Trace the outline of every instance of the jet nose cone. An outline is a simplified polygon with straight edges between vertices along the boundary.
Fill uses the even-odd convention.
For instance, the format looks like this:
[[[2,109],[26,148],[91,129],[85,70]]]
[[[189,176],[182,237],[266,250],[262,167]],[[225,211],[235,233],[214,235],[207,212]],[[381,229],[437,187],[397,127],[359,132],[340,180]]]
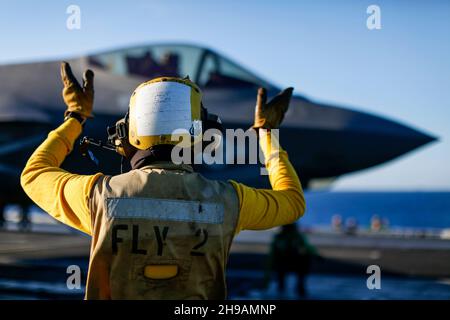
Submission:
[[[348,123],[348,130],[352,130],[356,132],[367,139],[365,149],[372,148],[379,149],[379,153],[387,160],[389,160],[418,148],[426,144],[436,140],[436,137],[396,121],[366,113],[354,111],[352,113],[353,120]]]
[[[382,155],[385,159],[385,161],[398,157],[425,145],[437,140],[437,138],[431,135],[397,122],[385,119],[381,119],[383,123],[382,124],[378,131],[372,131],[372,134],[368,133],[367,144],[367,148],[376,147],[381,141],[377,142],[378,138],[383,141],[380,147],[380,156]],[[368,117],[380,119],[380,118],[373,116]],[[375,119],[371,120],[375,122]]]
[[[369,142],[373,143],[378,140],[387,150],[392,149],[392,151],[396,150],[397,156],[413,150],[433,141],[438,139],[430,134],[429,134],[399,122],[371,114],[354,111],[352,111],[353,120],[349,123],[348,130],[354,130],[360,134],[370,137]],[[370,143],[367,147],[371,147]]]
[[[439,138],[430,134],[422,132],[423,131],[416,130],[405,126],[403,131],[410,131],[408,132],[403,132],[407,134],[401,138],[405,139],[410,140],[413,147],[411,150],[422,146],[432,142],[440,140],[439,139]]]
[[[286,130],[292,131],[296,139],[288,139],[295,150],[301,150],[301,154],[292,156],[297,158],[301,168],[305,168],[312,173],[312,176],[331,177],[377,165],[395,158],[431,142],[436,141],[436,137],[405,125],[379,116],[343,108],[314,103],[300,97],[296,97],[287,113],[285,123]]]

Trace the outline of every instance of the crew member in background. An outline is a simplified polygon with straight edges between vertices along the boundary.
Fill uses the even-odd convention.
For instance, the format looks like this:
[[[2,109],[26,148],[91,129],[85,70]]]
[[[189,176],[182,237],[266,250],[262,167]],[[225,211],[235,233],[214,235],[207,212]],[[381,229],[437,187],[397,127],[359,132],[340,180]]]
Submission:
[[[306,235],[299,231],[295,223],[291,224],[283,225],[279,233],[275,235],[271,243],[270,256],[270,269],[277,274],[278,290],[280,294],[285,294],[285,279],[287,274],[294,273],[297,277],[297,293],[299,297],[306,298],[307,294],[306,287],[306,277],[309,272],[311,263],[313,257],[316,256],[322,259],[319,255],[315,247],[308,242]]]
[[[72,174],[60,168],[61,163],[72,150],[74,142],[82,131],[85,121],[92,117],[94,94],[93,83],[94,73],[88,69],[84,74],[82,87],[77,81],[68,63],[62,63],[61,72],[64,86],[63,97],[67,107],[64,122],[52,132],[30,157],[21,176],[21,185],[32,200],[44,210],[60,221],[92,236],[92,241],[86,291],[86,299],[226,299],[225,271],[230,246],[234,236],[242,230],[261,230],[295,222],[305,212],[305,202],[300,182],[283,149],[272,150],[271,136],[266,129],[278,128],[288,107],[293,88],[286,89],[267,104],[265,89],[259,89],[253,129],[259,131],[260,145],[264,153],[272,189],[255,189],[233,181],[212,181],[193,171],[190,165],[173,163],[171,154],[178,141],[171,141],[172,125],[176,123],[192,123],[194,130],[189,134],[196,135],[204,113],[201,106],[201,90],[188,79],[162,77],[140,84],[131,96],[129,110],[124,119],[116,124],[117,135],[115,143],[118,152],[130,161],[133,170],[117,176]],[[187,141],[195,141],[194,137],[189,136]]]

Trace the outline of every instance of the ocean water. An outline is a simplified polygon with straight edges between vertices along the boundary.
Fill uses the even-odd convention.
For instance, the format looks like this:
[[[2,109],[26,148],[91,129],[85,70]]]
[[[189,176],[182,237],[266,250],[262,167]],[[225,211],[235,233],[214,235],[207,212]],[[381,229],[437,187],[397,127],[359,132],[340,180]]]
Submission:
[[[303,226],[331,226],[331,220],[333,215],[341,215],[344,221],[351,217],[355,218],[359,226],[364,227],[369,227],[372,215],[377,215],[382,219],[388,219],[390,227],[397,228],[432,229],[439,229],[450,228],[450,192],[344,192],[322,191],[311,191],[305,193],[307,205],[307,211],[301,222]]]
[[[370,226],[370,221],[373,215],[377,215],[382,219],[388,219],[390,228],[407,228],[423,230],[428,229],[450,229],[450,192],[346,192],[324,191],[306,191],[305,195],[307,204],[307,210],[304,217],[299,221],[303,227],[331,227],[331,220],[333,215],[341,215],[344,225],[347,218],[355,218],[359,227],[365,228]],[[32,221],[41,224],[53,224],[57,221],[35,206],[32,209]],[[6,216],[8,220],[17,222],[20,216],[18,206],[7,206],[6,211]]]

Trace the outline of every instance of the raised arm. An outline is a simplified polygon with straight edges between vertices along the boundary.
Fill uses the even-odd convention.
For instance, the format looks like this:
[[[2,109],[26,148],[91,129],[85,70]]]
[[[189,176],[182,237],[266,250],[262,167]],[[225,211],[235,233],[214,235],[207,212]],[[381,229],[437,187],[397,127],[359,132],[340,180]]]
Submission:
[[[63,96],[68,108],[66,112],[66,119],[64,123],[49,134],[46,140],[37,148],[28,161],[21,175],[21,184],[26,193],[38,206],[58,220],[85,233],[91,234],[91,219],[87,203],[91,188],[102,174],[90,175],[76,175],[59,168],[64,159],[72,150],[75,139],[79,136],[82,130],[81,122],[91,116],[93,100],[93,73],[89,69],[85,74],[82,88],[74,77],[68,64],[63,62],[61,69],[62,77],[64,85]]]
[[[305,211],[305,203],[303,191],[298,177],[293,167],[289,161],[287,153],[281,147],[275,135],[271,135],[270,130],[278,128],[287,110],[292,93],[292,88],[288,88],[281,93],[268,103],[266,103],[266,93],[264,89],[259,89],[258,94],[254,128],[259,131],[260,145],[264,155],[266,168],[268,172],[272,190],[252,188],[230,180],[238,195],[240,208],[240,214],[236,234],[242,230],[259,230],[268,229],[277,226],[292,223],[302,216]]]

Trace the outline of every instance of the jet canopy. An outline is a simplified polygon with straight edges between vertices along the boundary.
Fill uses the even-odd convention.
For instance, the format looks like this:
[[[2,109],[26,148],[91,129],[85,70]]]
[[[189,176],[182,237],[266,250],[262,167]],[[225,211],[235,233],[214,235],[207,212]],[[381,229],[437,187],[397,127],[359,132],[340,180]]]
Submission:
[[[273,86],[237,64],[222,56],[208,49],[200,47],[187,45],[151,45],[118,50],[92,55],[88,57],[89,65],[101,68],[113,74],[134,77],[141,77],[145,79],[150,79],[161,76],[189,77],[200,86],[204,88],[228,88],[233,89],[250,88],[263,86],[271,90]]]

